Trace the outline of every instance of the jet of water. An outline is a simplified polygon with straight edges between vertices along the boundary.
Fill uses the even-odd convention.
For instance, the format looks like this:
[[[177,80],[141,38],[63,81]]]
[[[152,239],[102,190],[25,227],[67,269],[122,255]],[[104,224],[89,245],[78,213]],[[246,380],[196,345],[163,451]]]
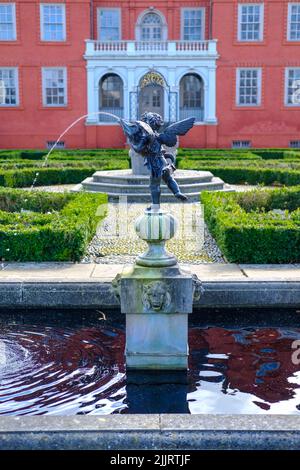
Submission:
[[[46,166],[49,157],[63,136],[73,127],[79,122],[83,119],[93,115],[106,115],[112,117],[118,121],[119,122],[120,122],[120,118],[114,114],[102,111],[97,111],[99,112],[96,112],[85,114],[81,116],[71,123],[63,132],[57,139],[47,154],[41,167],[42,168]],[[34,179],[30,189],[31,190],[33,189],[37,181],[39,174],[39,172],[37,172]]]

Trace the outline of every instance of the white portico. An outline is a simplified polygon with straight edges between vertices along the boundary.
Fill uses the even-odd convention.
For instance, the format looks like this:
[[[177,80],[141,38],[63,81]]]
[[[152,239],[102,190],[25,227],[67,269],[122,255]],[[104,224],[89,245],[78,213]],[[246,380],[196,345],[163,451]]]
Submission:
[[[166,40],[154,41],[141,40],[127,41],[105,41],[87,40],[85,56],[87,69],[88,116],[87,125],[98,125],[113,124],[113,119],[97,115],[97,111],[107,111],[129,120],[138,119],[145,110],[159,112],[166,122],[171,122],[191,116],[195,116],[197,123],[208,124],[213,124],[217,123],[216,112],[216,61],[218,57],[215,40],[190,41],[178,40],[170,41]]]

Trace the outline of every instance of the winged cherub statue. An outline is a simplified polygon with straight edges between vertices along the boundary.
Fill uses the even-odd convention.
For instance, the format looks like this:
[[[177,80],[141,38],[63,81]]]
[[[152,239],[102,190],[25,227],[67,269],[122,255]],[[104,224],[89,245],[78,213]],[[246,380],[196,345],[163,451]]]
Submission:
[[[176,181],[172,175],[175,169],[174,163],[175,163],[173,155],[167,154],[162,146],[172,147],[176,145],[178,135],[184,135],[194,126],[195,118],[188,118],[172,124],[167,127],[162,133],[158,132],[163,123],[163,119],[158,113],[146,112],[141,116],[141,120],[131,123],[121,119],[120,123],[126,136],[128,137],[130,144],[134,151],[144,156],[145,164],[150,172],[150,187],[152,203],[153,206],[159,206],[161,193],[160,185],[162,179],[175,196],[175,197],[183,201],[188,200],[187,196],[182,193]],[[167,160],[171,161],[169,164]]]

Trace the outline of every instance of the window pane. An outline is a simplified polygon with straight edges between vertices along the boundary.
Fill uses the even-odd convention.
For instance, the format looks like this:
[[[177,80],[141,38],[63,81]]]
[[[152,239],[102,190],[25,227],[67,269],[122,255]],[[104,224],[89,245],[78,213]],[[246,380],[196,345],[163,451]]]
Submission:
[[[286,92],[287,100],[286,100],[288,105],[300,106],[300,68],[296,68],[298,69],[289,69],[287,75],[287,88]]]
[[[100,80],[99,89],[99,111],[111,113],[119,117],[123,117],[123,84],[122,80],[118,75],[114,74],[107,74]],[[99,120],[103,122],[116,122],[112,117],[103,115],[99,115]]]
[[[50,68],[48,69],[43,69],[43,76],[44,98],[44,104],[48,106],[67,105],[65,70],[60,68]]]
[[[17,106],[17,73],[16,69],[0,68],[0,106]]]
[[[142,21],[141,30],[141,39],[144,41],[160,41],[162,38],[162,27],[161,20],[160,16],[154,13],[149,13],[144,16],[144,17]]]
[[[42,40],[49,41],[65,41],[65,9],[64,5],[42,5],[41,15],[42,25]]]
[[[197,121],[203,121],[203,82],[201,78],[197,75],[193,74],[186,74],[182,79],[180,83],[180,118],[182,119],[193,116],[195,117]]]
[[[260,100],[259,75],[259,71],[256,69],[240,69],[238,71],[237,104],[242,105],[247,105],[252,106],[259,105]]]
[[[246,41],[257,41],[262,40],[261,34],[262,26],[262,11],[263,5],[240,5],[239,10],[239,40]]]
[[[300,4],[290,4],[289,7],[289,17],[288,34],[288,38],[289,40],[300,41]]]
[[[3,41],[15,40],[16,39],[15,34],[15,9],[14,5],[7,5],[1,4],[0,7],[0,40]]]
[[[101,80],[100,93],[100,100],[101,108],[112,107],[119,108],[123,106],[123,84],[121,79],[119,76],[112,74],[106,76]]]
[[[202,10],[198,9],[192,10],[193,9],[188,9],[183,11],[183,40],[187,40],[196,41],[203,39],[203,27]]]
[[[118,9],[105,9],[100,11],[100,40],[104,41],[119,40],[120,38],[120,13]]]

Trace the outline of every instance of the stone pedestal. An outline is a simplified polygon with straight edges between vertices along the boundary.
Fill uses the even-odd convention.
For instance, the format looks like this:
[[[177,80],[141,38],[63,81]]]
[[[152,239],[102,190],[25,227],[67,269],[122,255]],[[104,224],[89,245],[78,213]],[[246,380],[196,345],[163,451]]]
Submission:
[[[149,172],[148,168],[144,165],[144,159],[141,155],[137,153],[131,148],[130,147],[129,154],[129,155],[131,159],[132,175],[144,175],[148,176]]]
[[[138,175],[149,176],[149,170],[144,164],[144,157],[136,152],[131,148],[130,147],[129,154],[131,160],[132,174],[134,175]],[[177,149],[177,145],[174,147],[168,147],[164,146],[164,150],[169,154],[173,155],[174,160],[176,160]]]
[[[134,265],[136,266],[125,267],[120,278],[120,299],[122,312],[126,314],[126,363],[129,368],[156,369],[186,369],[188,358],[188,314],[192,312],[193,294],[193,280],[191,274],[180,270],[178,266],[166,268],[150,268]]]
[[[149,248],[146,253],[138,257],[135,265],[124,267],[123,272],[115,279],[114,284],[119,296],[121,307],[121,312],[126,314],[126,363],[128,368],[137,369],[162,369],[177,370],[188,369],[188,316],[192,311],[194,293],[196,285],[196,281],[189,271],[183,271],[179,266],[175,257],[164,249],[164,245],[166,241],[174,236],[177,225],[175,218],[170,214],[159,211],[147,211],[136,221],[136,230],[139,237],[148,242]],[[199,292],[199,282],[198,280],[197,292]]]

